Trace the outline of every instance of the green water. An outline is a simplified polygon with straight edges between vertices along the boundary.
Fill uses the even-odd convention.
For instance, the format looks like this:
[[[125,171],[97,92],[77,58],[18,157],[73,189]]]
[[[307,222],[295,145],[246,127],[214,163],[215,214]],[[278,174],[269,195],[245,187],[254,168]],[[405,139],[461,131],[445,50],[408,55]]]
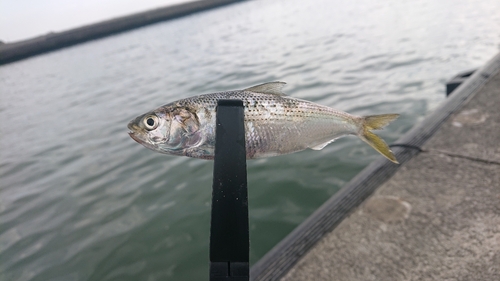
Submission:
[[[285,93],[360,115],[399,112],[403,116],[379,134],[390,143],[397,139],[445,99],[444,82],[458,72],[481,66],[499,50],[500,6],[499,1],[424,1],[414,2],[361,0],[352,2],[319,0],[303,1],[248,1],[94,41],[0,67],[0,280],[207,280],[212,162],[157,154],[142,147],[128,137],[126,125],[130,119],[150,109],[184,97],[223,90],[240,89],[264,82],[278,80],[288,82]],[[248,162],[251,251],[251,263],[255,262],[369,163],[380,156],[360,140],[352,137],[339,140],[320,151],[310,151]]]

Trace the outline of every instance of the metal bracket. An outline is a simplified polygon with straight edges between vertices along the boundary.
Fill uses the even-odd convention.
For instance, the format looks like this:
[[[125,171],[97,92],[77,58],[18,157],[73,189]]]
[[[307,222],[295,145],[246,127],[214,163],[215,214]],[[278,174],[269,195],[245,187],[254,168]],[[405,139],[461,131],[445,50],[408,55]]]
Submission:
[[[246,158],[244,116],[244,109],[242,100],[219,100],[216,115],[216,137],[213,182],[212,204],[210,238],[210,281],[249,281],[249,232]]]

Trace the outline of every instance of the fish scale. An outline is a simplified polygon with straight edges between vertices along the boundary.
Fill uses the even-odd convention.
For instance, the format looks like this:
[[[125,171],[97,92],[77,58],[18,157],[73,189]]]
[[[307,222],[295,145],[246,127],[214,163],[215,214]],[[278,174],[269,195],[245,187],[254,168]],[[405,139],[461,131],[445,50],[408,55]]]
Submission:
[[[361,117],[352,115],[332,108],[304,100],[286,96],[281,91],[285,83],[281,82],[271,82],[240,90],[215,93],[191,97],[170,103],[137,117],[129,123],[130,135],[133,139],[150,149],[162,153],[174,155],[182,155],[196,158],[213,159],[215,143],[215,121],[217,101],[221,99],[238,99],[243,101],[247,159],[267,157],[292,153],[309,148],[319,150],[340,137],[347,135],[356,135],[390,160],[397,163],[396,159],[384,141],[370,131],[374,129],[380,129],[398,117],[398,114],[387,114]]]

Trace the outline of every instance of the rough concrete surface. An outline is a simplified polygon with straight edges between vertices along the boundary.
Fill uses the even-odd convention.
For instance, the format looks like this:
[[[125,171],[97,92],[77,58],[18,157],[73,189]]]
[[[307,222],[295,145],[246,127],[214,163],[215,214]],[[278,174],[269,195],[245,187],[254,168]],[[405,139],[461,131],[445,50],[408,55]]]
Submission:
[[[385,183],[365,202],[337,227],[328,234],[295,265],[281,280],[500,280],[500,74],[496,74],[460,111],[450,117],[435,135],[425,144],[424,151],[404,165],[390,180]]]

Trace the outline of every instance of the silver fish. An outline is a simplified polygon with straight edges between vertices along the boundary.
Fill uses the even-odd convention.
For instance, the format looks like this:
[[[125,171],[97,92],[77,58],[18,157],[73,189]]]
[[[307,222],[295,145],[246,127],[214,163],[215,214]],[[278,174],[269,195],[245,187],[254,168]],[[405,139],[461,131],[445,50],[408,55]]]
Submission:
[[[346,135],[356,135],[392,162],[398,163],[394,155],[385,142],[370,130],[381,129],[399,116],[399,114],[387,114],[367,116],[356,116],[324,106],[307,101],[283,95],[284,82],[271,82],[240,90],[215,93],[192,97],[173,102],[137,117],[128,124],[130,136],[137,142],[154,151],[166,154],[177,155],[206,159],[214,159],[216,106],[219,99],[239,99],[243,101],[244,107],[244,115],[246,150],[247,159],[275,156],[301,151],[308,148],[315,150],[320,150],[336,139]]]

